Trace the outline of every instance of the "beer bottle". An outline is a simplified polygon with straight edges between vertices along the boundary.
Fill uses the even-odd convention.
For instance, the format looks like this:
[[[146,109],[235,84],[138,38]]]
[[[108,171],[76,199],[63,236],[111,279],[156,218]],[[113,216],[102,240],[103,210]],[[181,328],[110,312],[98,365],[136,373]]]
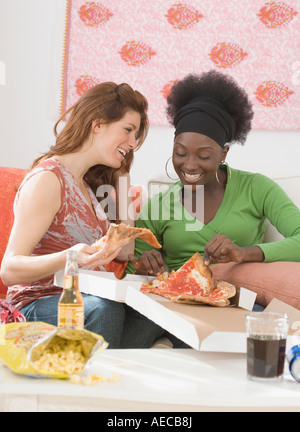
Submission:
[[[79,290],[79,276],[77,258],[77,251],[68,250],[64,276],[64,284],[63,291],[59,300],[58,307],[58,327],[74,327],[84,329],[84,304],[82,296]]]

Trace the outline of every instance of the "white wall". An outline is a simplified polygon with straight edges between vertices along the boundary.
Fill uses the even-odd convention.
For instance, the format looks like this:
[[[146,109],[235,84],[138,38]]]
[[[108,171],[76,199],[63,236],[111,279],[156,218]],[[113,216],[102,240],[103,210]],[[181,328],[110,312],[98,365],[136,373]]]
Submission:
[[[58,54],[58,42],[64,17],[61,13],[62,0],[0,0],[0,62],[4,62],[6,67],[6,86],[0,85],[0,166],[28,167],[33,159],[46,150],[54,141],[53,128],[56,118],[54,114],[54,103],[59,92],[57,71],[60,61]],[[227,160],[230,165],[236,168],[261,172],[272,177],[276,172],[279,176],[292,175],[300,175],[300,131],[253,131],[244,147],[236,145],[230,151]],[[152,126],[147,139],[142,148],[137,152],[131,175],[133,184],[144,184],[153,172],[164,171],[165,164],[172,151],[173,128]]]
[[[54,72],[53,54],[55,49],[55,9],[57,0],[0,0],[0,60],[6,64],[6,86],[0,86],[0,165],[5,166],[27,167],[31,161],[47,148],[52,142],[52,129],[54,120],[51,116],[50,100],[53,89],[51,85]]]

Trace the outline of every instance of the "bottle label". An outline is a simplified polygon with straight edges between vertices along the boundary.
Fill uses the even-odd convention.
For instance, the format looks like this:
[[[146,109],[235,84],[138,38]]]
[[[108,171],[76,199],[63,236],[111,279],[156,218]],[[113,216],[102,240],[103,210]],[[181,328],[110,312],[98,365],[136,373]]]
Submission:
[[[78,306],[61,304],[59,305],[58,314],[58,327],[63,327],[65,326],[70,327],[74,327],[83,329],[84,327],[84,307],[82,306]]]
[[[78,287],[78,275],[74,275],[66,274],[64,276],[64,289],[77,289]]]

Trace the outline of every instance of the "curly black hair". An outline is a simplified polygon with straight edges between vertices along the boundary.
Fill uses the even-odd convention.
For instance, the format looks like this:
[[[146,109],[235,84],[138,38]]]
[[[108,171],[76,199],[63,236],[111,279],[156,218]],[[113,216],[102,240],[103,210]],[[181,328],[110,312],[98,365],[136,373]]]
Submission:
[[[215,70],[211,70],[200,75],[195,74],[191,74],[187,76],[173,85],[170,93],[167,99],[167,117],[170,123],[174,126],[174,118],[179,109],[196,97],[204,96],[213,98],[220,102],[233,118],[236,124],[236,132],[231,142],[237,142],[241,144],[245,143],[248,134],[251,129],[251,124],[254,113],[253,112],[252,105],[245,90],[239,86],[235,80],[231,77]]]

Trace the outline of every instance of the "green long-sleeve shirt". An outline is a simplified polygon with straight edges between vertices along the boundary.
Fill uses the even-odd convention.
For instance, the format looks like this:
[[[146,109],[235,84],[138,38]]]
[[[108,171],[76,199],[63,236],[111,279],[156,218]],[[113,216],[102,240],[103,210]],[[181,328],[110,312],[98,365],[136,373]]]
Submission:
[[[181,266],[197,251],[204,257],[204,246],[217,234],[222,234],[226,236],[233,242],[242,247],[257,245],[262,249],[265,257],[265,262],[282,261],[300,261],[300,211],[281,188],[272,180],[262,175],[231,169],[231,178],[227,185],[222,202],[214,218],[208,224],[204,224],[192,217],[182,205],[180,199],[181,182],[177,182],[166,191],[156,195],[144,205],[137,222],[136,226],[150,229],[154,234],[162,246],[163,257],[170,270],[176,270]],[[267,218],[285,238],[281,240],[269,243],[263,243]],[[135,250],[136,257],[146,250],[153,249],[144,241],[137,238]],[[127,272],[133,272],[133,267],[130,263],[127,268]]]

